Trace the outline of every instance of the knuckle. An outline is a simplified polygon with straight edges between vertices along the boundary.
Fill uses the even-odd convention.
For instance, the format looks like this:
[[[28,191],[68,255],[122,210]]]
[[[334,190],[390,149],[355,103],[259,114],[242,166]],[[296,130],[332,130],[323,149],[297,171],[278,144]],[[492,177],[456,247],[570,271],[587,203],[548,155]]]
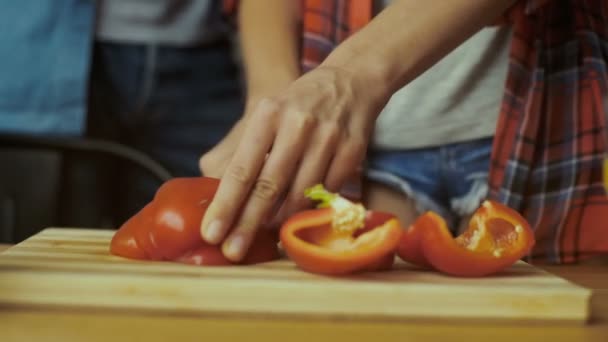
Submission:
[[[330,99],[334,99],[338,97],[338,92],[337,87],[329,83],[322,83],[319,85],[320,91],[325,97]]]
[[[277,111],[262,111],[264,112],[260,112],[255,120],[257,120],[260,122],[266,123],[269,126],[275,126],[279,124],[279,112]]]
[[[217,177],[217,172],[215,172],[214,167],[217,164],[213,156],[209,154],[204,154],[199,160],[199,168],[202,174],[206,176],[215,177]]]
[[[339,80],[335,73],[331,72],[332,73],[327,73],[323,79],[317,80],[316,84],[317,92],[327,97],[331,98],[335,98],[338,94],[338,88],[337,83]]]
[[[276,98],[266,96],[268,97],[262,97],[257,101],[257,105],[260,109],[273,110],[277,110],[279,106],[279,102]]]
[[[277,121],[279,117],[279,114],[278,110],[265,110],[257,112],[259,113],[256,119],[260,121],[261,122],[272,123]]]
[[[253,190],[253,196],[259,199],[266,201],[270,201],[272,202],[278,199],[279,191],[279,187],[276,181],[269,179],[261,178],[257,180]]]
[[[232,180],[240,184],[245,185],[250,184],[252,180],[252,174],[244,167],[239,165],[235,165],[230,167],[229,167],[226,173],[226,177],[227,176]]]
[[[210,166],[212,164],[207,155],[203,155],[200,159],[199,157],[198,167],[199,165],[199,169],[203,175]]]
[[[314,116],[308,113],[304,113],[297,116],[298,118],[295,122],[296,128],[297,130],[302,131],[309,131],[313,129],[317,124],[317,118]]]
[[[271,120],[275,118],[278,113],[280,109],[280,105],[279,101],[273,98],[268,97],[264,97],[259,100],[255,106],[255,110],[254,111],[260,120]]]

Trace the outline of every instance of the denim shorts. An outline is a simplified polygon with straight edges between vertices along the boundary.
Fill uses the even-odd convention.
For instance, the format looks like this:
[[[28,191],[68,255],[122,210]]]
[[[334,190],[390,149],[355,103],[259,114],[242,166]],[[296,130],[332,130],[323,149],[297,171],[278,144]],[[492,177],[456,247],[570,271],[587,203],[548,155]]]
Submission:
[[[451,144],[436,147],[408,150],[376,150],[369,153],[365,173],[367,179],[383,184],[406,195],[416,203],[416,209],[419,214],[429,210],[433,210],[445,218],[450,227],[455,227],[460,218],[472,214],[478,207],[481,201],[487,196],[488,190],[487,182],[493,138],[483,138],[483,139]]]

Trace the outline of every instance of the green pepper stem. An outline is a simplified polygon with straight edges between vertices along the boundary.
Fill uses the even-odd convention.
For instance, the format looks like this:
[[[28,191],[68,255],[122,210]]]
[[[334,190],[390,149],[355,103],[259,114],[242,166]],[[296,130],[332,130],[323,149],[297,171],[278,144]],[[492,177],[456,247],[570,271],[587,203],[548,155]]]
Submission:
[[[305,196],[311,200],[320,201],[317,207],[320,208],[325,208],[330,207],[335,211],[332,220],[332,228],[340,232],[344,232],[346,234],[351,234],[356,230],[364,227],[365,215],[366,211],[363,205],[354,203],[336,193],[332,193],[326,190],[320,183],[305,190]]]
[[[306,197],[314,201],[321,201],[317,206],[319,208],[323,208],[330,207],[332,203],[340,196],[330,192],[325,189],[322,184],[317,184],[307,189],[306,188],[304,193]]]

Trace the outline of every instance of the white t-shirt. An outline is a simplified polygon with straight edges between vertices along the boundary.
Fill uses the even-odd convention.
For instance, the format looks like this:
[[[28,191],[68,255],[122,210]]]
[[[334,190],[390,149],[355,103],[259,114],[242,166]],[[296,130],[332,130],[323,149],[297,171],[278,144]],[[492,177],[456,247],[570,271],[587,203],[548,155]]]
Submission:
[[[220,37],[224,37],[229,30],[219,14],[222,2],[218,0],[98,0],[96,38],[101,41],[158,44],[180,46],[194,45],[212,41]]]
[[[408,149],[434,146],[493,136],[502,98],[508,63],[511,30],[507,27],[487,27],[477,33],[417,78],[395,93],[378,117],[372,142],[372,149]]]

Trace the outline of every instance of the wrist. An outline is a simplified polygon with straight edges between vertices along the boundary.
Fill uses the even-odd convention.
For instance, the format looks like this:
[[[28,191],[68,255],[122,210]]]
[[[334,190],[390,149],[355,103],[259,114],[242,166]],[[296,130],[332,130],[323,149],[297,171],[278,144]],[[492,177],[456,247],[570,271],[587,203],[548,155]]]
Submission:
[[[361,53],[349,46],[344,45],[342,49],[337,49],[332,52],[319,67],[324,67],[338,69],[340,72],[348,74],[353,83],[365,90],[365,95],[370,101],[375,114],[379,114],[381,107],[385,105],[396,90],[394,74],[392,75],[386,59],[383,57],[371,52]]]
[[[284,68],[283,70],[279,70],[275,67],[271,68],[265,68],[259,71],[264,71],[267,73],[261,73],[258,75],[252,75],[248,77],[247,86],[247,98],[259,98],[273,95],[277,92],[283,90],[299,77],[299,72],[293,68]]]

